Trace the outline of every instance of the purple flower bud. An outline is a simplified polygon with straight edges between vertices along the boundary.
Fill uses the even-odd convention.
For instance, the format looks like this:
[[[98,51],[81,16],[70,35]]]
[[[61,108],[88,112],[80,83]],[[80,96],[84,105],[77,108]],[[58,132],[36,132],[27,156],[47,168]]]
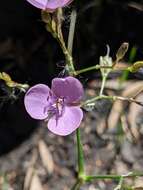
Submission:
[[[56,10],[57,8],[61,8],[66,6],[72,2],[72,0],[27,0],[29,3],[38,8],[44,10],[48,10],[46,11],[52,12]]]
[[[25,107],[30,116],[35,119],[45,120],[49,120],[47,125],[49,129],[49,130],[58,135],[64,136],[68,135],[77,129],[79,126],[83,117],[83,113],[79,106],[79,103],[83,95],[83,89],[82,85],[79,80],[73,77],[68,77],[64,78],[57,78],[53,79],[51,89],[47,86],[43,84],[38,84],[30,88],[26,94],[25,97],[24,101]]]

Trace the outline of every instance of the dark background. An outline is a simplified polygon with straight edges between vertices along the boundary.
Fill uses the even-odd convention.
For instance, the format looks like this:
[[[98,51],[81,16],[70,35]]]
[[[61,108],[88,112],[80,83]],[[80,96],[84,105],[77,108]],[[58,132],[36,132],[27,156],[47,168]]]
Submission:
[[[52,38],[50,34],[45,31],[44,25],[41,21],[40,16],[40,11],[32,6],[24,0],[6,0],[1,2],[0,11],[0,71],[8,72],[15,81],[32,85],[38,83],[50,84],[51,79],[56,76],[62,71],[64,63],[64,58],[60,49],[56,41]],[[136,45],[137,49],[137,53],[136,60],[142,59],[143,55],[143,29],[142,25],[143,21],[143,1],[134,1],[100,0],[84,0],[78,1],[75,0],[70,8],[67,8],[65,12],[65,24],[63,28],[65,39],[67,39],[69,22],[69,17],[72,7],[76,7],[78,13],[73,54],[76,66],[76,68],[83,68],[98,63],[99,55],[106,55],[106,44],[109,44],[111,50],[111,54],[114,58],[117,50],[122,42],[129,42],[131,48]],[[23,93],[14,100],[10,97],[10,93],[1,81],[1,89],[0,93],[6,97],[0,101],[0,155],[7,152],[26,139],[37,126],[37,122],[30,119],[24,109],[23,100]],[[94,72],[93,74],[81,76],[88,79],[97,78],[99,74]],[[142,74],[132,76],[142,79]],[[128,59],[128,55],[127,53],[126,59]]]

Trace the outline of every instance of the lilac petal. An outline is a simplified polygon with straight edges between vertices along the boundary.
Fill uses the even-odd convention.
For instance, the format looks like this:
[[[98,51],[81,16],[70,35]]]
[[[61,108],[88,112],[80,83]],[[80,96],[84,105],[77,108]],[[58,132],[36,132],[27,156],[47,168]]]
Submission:
[[[46,9],[50,11],[51,12],[58,8],[63,7],[71,3],[72,0],[27,0],[28,2],[32,4],[32,5],[36,7],[44,10]]]
[[[70,2],[71,4],[71,0],[49,0],[48,2],[47,0],[46,8],[49,9],[53,10],[58,8],[63,7],[69,4]]]
[[[44,110],[48,107],[49,103],[49,101],[48,97],[49,99],[50,88],[47,86],[43,84],[38,84],[34,86],[29,89],[26,94],[24,100],[24,102],[26,110],[32,118],[37,119],[43,120],[44,119],[47,117],[47,112]]]
[[[78,102],[82,98],[83,94],[83,87],[79,80],[73,77],[67,77],[65,78],[56,78],[52,80],[52,90],[55,95],[60,98],[60,97],[62,98],[64,97],[67,102],[70,103]]]
[[[29,3],[38,8],[44,10],[46,9],[47,0],[27,0]]]
[[[56,116],[51,117],[48,123],[48,129],[55,134],[63,136],[69,135],[70,134],[78,128],[80,124],[83,117],[83,113],[81,109],[78,107],[70,107],[66,106],[64,112],[62,116],[58,118],[58,122],[56,119]]]

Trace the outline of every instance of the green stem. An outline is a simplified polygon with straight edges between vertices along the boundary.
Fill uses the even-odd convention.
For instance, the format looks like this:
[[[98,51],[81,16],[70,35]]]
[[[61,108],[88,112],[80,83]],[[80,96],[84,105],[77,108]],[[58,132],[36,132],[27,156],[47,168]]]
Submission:
[[[66,47],[65,43],[62,36],[62,38],[61,38],[57,36],[57,38],[56,38],[59,43],[64,55],[65,55],[65,57],[68,73],[69,71],[69,75],[75,75],[75,70],[73,62],[73,59],[68,50]]]
[[[87,72],[92,70],[96,70],[100,69],[100,66],[98,65],[94,65],[96,66],[92,66],[84,69],[78,70],[76,71],[76,75],[83,74],[81,73]]]
[[[75,75],[77,75],[90,71],[94,70],[98,70],[102,68],[111,69],[113,70],[110,72],[118,70],[120,71],[121,70],[125,71],[129,71],[129,68],[127,67],[120,67],[122,66],[119,67],[117,66],[113,68],[112,66],[107,66],[95,65],[84,69],[78,70],[75,71]]]
[[[80,131],[79,127],[76,131],[77,141],[77,146],[78,160],[78,177],[81,178],[85,175],[84,166],[84,157],[83,148],[81,142],[81,138]]]
[[[132,178],[137,177],[142,177],[143,175],[143,173],[132,173],[128,175],[94,175],[92,176],[88,175],[90,176],[85,176],[84,180],[85,178],[85,181],[89,182],[97,179],[99,180],[100,178],[101,180],[105,179],[120,180],[122,178],[127,178],[134,177]]]
[[[53,17],[50,17],[49,13],[45,12],[47,11],[42,11],[42,20],[46,23],[46,27],[47,31],[51,33],[53,37],[57,40],[60,46],[65,57],[66,62],[66,66],[69,73],[69,75],[75,75],[75,69],[74,67],[72,55],[71,56],[70,52],[66,46],[63,36],[62,30],[62,26],[61,19],[59,15],[62,14],[60,9],[58,10],[57,10],[56,14],[56,18],[54,21]],[[70,30],[72,30],[72,27],[70,27]],[[71,39],[69,43],[72,43]],[[70,47],[72,48],[72,44],[71,45]],[[69,32],[70,34],[70,31]]]
[[[118,100],[125,101],[133,102],[142,106],[143,106],[143,103],[135,100],[134,98],[123,97],[119,96],[110,96],[102,95],[100,96],[101,95],[97,96],[86,101],[81,104],[81,106],[87,105],[93,103],[94,103],[98,100],[104,99],[108,99],[114,101]]]
[[[78,178],[76,182],[72,188],[71,190],[79,190],[81,186],[81,184],[85,181],[83,180],[85,175],[84,166],[84,156],[83,149],[81,141],[80,129],[78,128],[76,131],[77,143],[77,147],[78,163]]]
[[[100,91],[99,95],[102,96],[105,85],[107,77],[105,74],[102,78],[102,82]]]
[[[85,181],[89,182],[97,179],[99,180],[99,179],[103,180],[104,179],[110,179],[119,180],[121,176],[119,175],[94,175],[92,176],[85,176]]]
[[[124,178],[122,175],[121,177],[118,184],[114,189],[115,190],[121,190],[123,184]]]

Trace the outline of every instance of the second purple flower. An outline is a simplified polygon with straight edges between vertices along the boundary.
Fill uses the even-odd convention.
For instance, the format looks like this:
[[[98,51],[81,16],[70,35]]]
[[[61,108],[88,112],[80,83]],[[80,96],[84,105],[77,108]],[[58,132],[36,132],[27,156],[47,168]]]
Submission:
[[[72,0],[27,0],[29,3],[38,8],[44,10],[48,10],[46,11],[52,12],[56,10],[57,8],[61,8],[66,6],[72,2]]]

